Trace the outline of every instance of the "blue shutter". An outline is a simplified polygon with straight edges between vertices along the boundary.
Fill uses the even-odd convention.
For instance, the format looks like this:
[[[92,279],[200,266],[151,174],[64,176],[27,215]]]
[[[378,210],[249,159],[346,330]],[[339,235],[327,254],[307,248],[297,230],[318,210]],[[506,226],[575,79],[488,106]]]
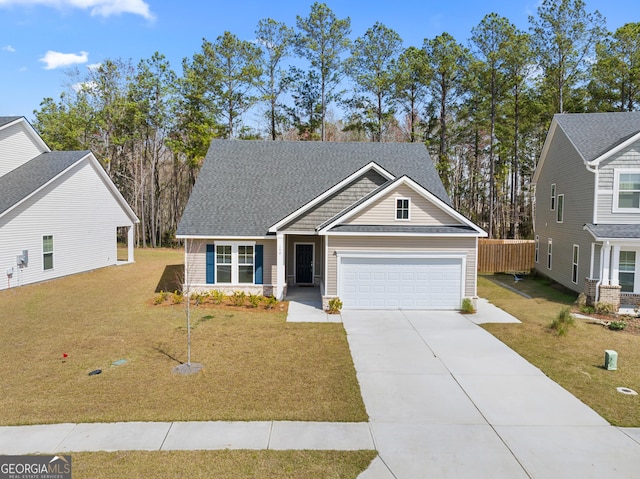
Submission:
[[[214,274],[215,266],[215,252],[213,244],[206,244],[206,284],[215,284],[215,272]]]
[[[255,245],[255,284],[263,284],[263,245]]]

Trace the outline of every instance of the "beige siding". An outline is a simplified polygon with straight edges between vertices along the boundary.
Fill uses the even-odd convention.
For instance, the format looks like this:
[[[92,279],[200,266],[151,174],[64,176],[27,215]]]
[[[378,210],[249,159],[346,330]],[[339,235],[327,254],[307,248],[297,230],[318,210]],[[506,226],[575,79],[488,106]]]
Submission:
[[[337,259],[336,252],[354,251],[363,252],[425,252],[462,254],[466,256],[465,287],[465,296],[473,298],[476,294],[476,238],[455,238],[451,237],[439,238],[417,237],[375,237],[353,236],[328,236],[328,264],[327,295],[337,295]]]
[[[595,175],[587,170],[583,161],[560,127],[558,127],[536,186],[535,234],[539,236],[539,262],[534,265],[537,270],[570,289],[581,292],[584,287],[584,280],[589,272],[592,236],[583,229],[584,224],[593,222]],[[551,211],[551,186],[554,182],[556,186],[556,196],[564,194],[564,211],[562,224],[556,221],[556,211]],[[574,243],[579,246],[579,284],[572,283],[572,256]],[[547,246],[549,237],[553,240],[552,269],[547,269]]]
[[[292,221],[281,229],[283,231],[305,231],[314,232],[316,227],[333,217],[365,196],[387,181],[387,180],[374,170],[369,170],[351,183],[340,190],[327,199],[312,208],[302,216]]]
[[[0,130],[0,177],[32,159],[45,151],[40,150],[33,140],[26,132],[25,127],[22,122]]]
[[[373,204],[369,206],[362,211],[345,221],[345,224],[390,225],[408,224],[425,226],[454,225],[460,224],[460,221],[453,217],[448,213],[406,185],[402,185],[389,192]],[[396,220],[396,198],[410,198],[410,207],[409,220]]]
[[[187,240],[188,245],[186,257],[188,272],[188,279],[189,287],[215,289],[215,285],[206,285],[206,244],[213,244],[217,241],[243,242],[237,239],[213,238],[207,239]],[[276,240],[264,239],[255,241],[255,245],[264,245],[263,254],[263,282],[265,286],[275,284],[276,272]],[[255,240],[247,240],[252,243]]]

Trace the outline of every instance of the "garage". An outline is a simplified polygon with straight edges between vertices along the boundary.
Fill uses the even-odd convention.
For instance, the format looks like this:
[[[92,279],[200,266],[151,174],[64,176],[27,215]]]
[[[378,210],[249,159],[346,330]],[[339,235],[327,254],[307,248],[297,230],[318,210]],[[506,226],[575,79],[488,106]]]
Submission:
[[[378,257],[344,256],[339,259],[339,281],[338,294],[342,301],[344,309],[424,309],[451,310],[460,308],[462,298],[463,258],[457,257]]]

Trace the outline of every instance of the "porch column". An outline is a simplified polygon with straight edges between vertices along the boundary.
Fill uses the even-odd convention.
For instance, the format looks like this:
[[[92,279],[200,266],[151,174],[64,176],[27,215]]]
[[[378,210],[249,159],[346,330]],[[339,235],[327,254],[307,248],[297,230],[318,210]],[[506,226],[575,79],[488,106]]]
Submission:
[[[613,286],[619,286],[619,267],[620,251],[621,247],[618,245],[614,245],[612,248],[612,252],[613,254],[611,262],[612,262],[611,271],[611,279],[610,284]]]
[[[128,227],[128,237],[127,241],[128,253],[128,262],[134,262],[134,228],[135,227],[132,226]]]
[[[276,282],[276,287],[275,296],[278,300],[282,300],[284,295],[285,275],[285,249],[284,234],[277,234],[277,251],[276,274],[277,275]]]
[[[603,262],[603,268],[601,274],[602,285],[606,286],[610,285],[610,270],[611,250],[611,246],[609,242],[606,242],[602,248]]]

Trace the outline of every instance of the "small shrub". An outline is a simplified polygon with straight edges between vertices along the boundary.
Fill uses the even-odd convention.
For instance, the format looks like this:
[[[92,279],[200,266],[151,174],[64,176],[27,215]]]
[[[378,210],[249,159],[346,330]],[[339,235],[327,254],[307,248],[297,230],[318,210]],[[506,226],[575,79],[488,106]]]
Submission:
[[[341,300],[337,297],[329,300],[328,305],[328,312],[334,314],[339,313],[342,308],[343,304]]]
[[[470,298],[464,298],[462,302],[461,312],[465,314],[472,314],[476,312],[476,311]]]
[[[172,295],[172,300],[174,304],[180,304],[182,303],[184,298],[183,297],[182,293],[176,290]]]
[[[223,291],[219,290],[213,290],[210,294],[213,303],[217,305],[221,304],[225,299],[226,295]]]
[[[248,299],[249,305],[253,308],[257,308],[262,298],[260,295],[250,294],[248,295]]]
[[[595,313],[595,308],[592,306],[588,306],[587,305],[580,307],[580,311],[584,314],[588,314],[587,315]]]
[[[599,314],[606,315],[612,314],[616,312],[616,306],[610,303],[598,302],[595,307],[595,311]]]
[[[190,299],[195,302],[194,303],[196,307],[197,306],[203,303],[207,295],[205,293],[199,292],[195,292],[190,295]]]
[[[569,308],[563,308],[558,314],[556,318],[553,321],[550,326],[551,329],[555,330],[558,336],[563,336],[567,334],[570,327],[575,325],[575,320]]]
[[[154,304],[158,305],[163,303],[167,300],[168,296],[168,293],[164,291],[161,290],[156,296],[154,300]]]
[[[608,324],[608,328],[611,330],[616,330],[616,331],[620,330],[624,330],[626,328],[627,324],[625,321],[621,320],[616,320],[618,321],[612,321]]]
[[[234,292],[232,296],[232,301],[235,306],[243,306],[245,302],[246,297],[246,293],[243,291],[236,290],[238,291],[234,291]]]
[[[576,302],[578,309],[582,311],[584,309],[583,308],[587,307],[587,297],[585,293],[580,293],[577,298]]]
[[[264,299],[266,309],[273,309],[278,303],[278,301],[276,297],[274,296],[269,296]]]

